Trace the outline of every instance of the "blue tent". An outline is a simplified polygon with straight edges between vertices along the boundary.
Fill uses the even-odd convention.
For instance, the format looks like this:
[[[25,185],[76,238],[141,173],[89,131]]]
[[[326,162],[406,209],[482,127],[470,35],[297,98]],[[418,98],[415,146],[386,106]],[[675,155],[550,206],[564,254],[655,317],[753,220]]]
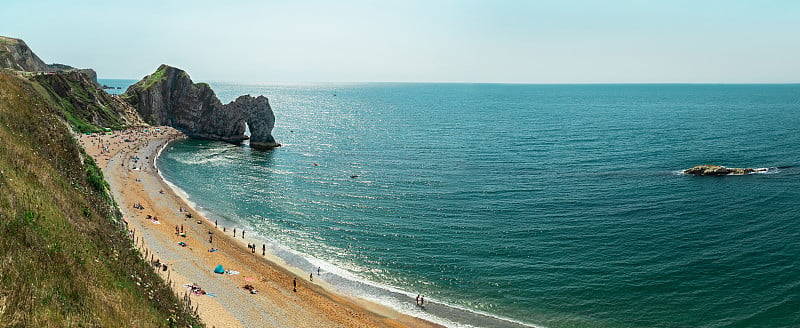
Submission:
[[[224,273],[224,269],[222,265],[220,264],[218,264],[214,270],[214,272],[218,274],[222,274]]]

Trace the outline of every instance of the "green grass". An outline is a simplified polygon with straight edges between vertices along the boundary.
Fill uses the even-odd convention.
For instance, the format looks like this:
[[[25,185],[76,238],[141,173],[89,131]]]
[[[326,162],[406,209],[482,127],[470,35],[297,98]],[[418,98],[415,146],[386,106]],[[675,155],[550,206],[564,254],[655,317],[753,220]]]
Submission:
[[[20,43],[14,39],[4,37],[0,37],[0,43],[8,45],[16,45]]]
[[[36,89],[42,93],[46,93],[54,106],[60,108],[65,118],[71,125],[76,132],[85,133],[101,132],[105,126],[117,130],[124,128],[124,121],[107,106],[112,103],[111,96],[89,84],[88,80],[81,80],[76,72],[67,73],[50,75],[38,75],[33,78],[37,83]]]
[[[107,185],[99,168],[82,150],[71,134],[49,93],[41,94],[46,88],[8,74],[0,72],[0,191],[0,326],[25,327],[166,327],[168,318],[175,317],[181,327],[199,325],[198,320],[184,309],[180,301],[133,247],[120,225],[120,214],[107,193]]]
[[[152,87],[156,83],[165,80],[165,73],[167,69],[165,65],[161,65],[155,72],[144,79],[141,86],[141,90],[147,90]]]

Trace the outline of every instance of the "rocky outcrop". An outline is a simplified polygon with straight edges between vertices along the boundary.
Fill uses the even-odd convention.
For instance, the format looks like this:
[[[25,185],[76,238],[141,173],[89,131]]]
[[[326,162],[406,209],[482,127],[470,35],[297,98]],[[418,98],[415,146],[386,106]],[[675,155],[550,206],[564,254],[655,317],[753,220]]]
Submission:
[[[120,129],[127,126],[145,125],[134,108],[120,98],[109,94],[98,88],[92,79],[80,70],[31,76],[31,80],[36,82],[43,87],[46,94],[58,108],[61,108],[66,118],[78,132],[98,132],[105,128]]]
[[[706,176],[714,176],[737,175],[742,175],[755,173],[765,171],[764,169],[742,168],[727,168],[723,166],[715,165],[699,165],[683,171],[684,174]]]
[[[251,147],[266,149],[280,146],[271,135],[275,118],[267,98],[262,96],[254,97],[249,95],[241,96],[231,103],[223,105],[207,83],[194,83],[185,71],[166,65],[161,65],[155,72],[129,87],[121,97],[133,106],[147,123],[154,125],[167,125],[179,129],[190,137],[238,143],[249,138],[245,134],[246,124],[251,131],[250,141]]]
[[[0,37],[0,67],[19,71],[34,72],[52,71],[53,69],[39,58],[27,45],[23,40],[1,36]]]
[[[99,86],[97,79],[97,73],[92,69],[80,69],[64,64],[47,64],[38,57],[27,45],[23,40],[8,37],[0,36],[0,68],[5,68],[17,71],[28,72],[70,72],[77,71],[86,74],[95,85]]]

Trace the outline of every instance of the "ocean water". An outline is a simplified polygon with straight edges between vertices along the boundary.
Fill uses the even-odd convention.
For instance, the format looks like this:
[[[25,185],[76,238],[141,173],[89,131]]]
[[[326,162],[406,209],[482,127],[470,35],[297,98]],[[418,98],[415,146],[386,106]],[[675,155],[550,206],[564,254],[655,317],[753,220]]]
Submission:
[[[222,226],[247,230],[268,244],[271,252],[309,273],[321,267],[321,277],[341,291],[381,302],[400,310],[453,326],[511,327],[523,324],[550,327],[781,327],[800,325],[800,85],[510,85],[488,84],[284,84],[258,85],[211,83],[224,103],[241,94],[267,95],[277,117],[273,135],[284,146],[272,151],[256,151],[245,145],[193,140],[174,142],[157,161],[162,175]],[[707,162],[733,167],[769,168],[768,173],[743,176],[696,177],[679,174],[682,169]],[[413,305],[417,293],[432,302],[424,309]]]

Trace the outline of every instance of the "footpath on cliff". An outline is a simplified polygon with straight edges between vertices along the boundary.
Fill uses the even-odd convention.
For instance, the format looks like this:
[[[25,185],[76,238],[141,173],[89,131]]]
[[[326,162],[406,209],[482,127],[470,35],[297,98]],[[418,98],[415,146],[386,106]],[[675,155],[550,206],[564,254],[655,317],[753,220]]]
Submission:
[[[80,135],[80,142],[103,170],[114,198],[118,203],[134,239],[148,260],[159,261],[158,271],[177,293],[187,294],[202,320],[210,327],[259,327],[270,326],[295,327],[431,327],[435,325],[368,301],[335,294],[325,287],[323,276],[309,282],[307,273],[293,271],[276,258],[262,255],[260,247],[254,252],[245,246],[258,241],[241,238],[241,232],[234,238],[232,232],[234,227],[216,228],[215,224],[193,209],[162,180],[154,164],[160,150],[171,140],[184,137],[182,133],[169,127],[131,129],[107,134]],[[239,274],[216,274],[213,269],[220,264],[226,269]],[[244,286],[249,286],[258,291],[255,295]],[[295,278],[297,282],[296,292],[293,285]]]

